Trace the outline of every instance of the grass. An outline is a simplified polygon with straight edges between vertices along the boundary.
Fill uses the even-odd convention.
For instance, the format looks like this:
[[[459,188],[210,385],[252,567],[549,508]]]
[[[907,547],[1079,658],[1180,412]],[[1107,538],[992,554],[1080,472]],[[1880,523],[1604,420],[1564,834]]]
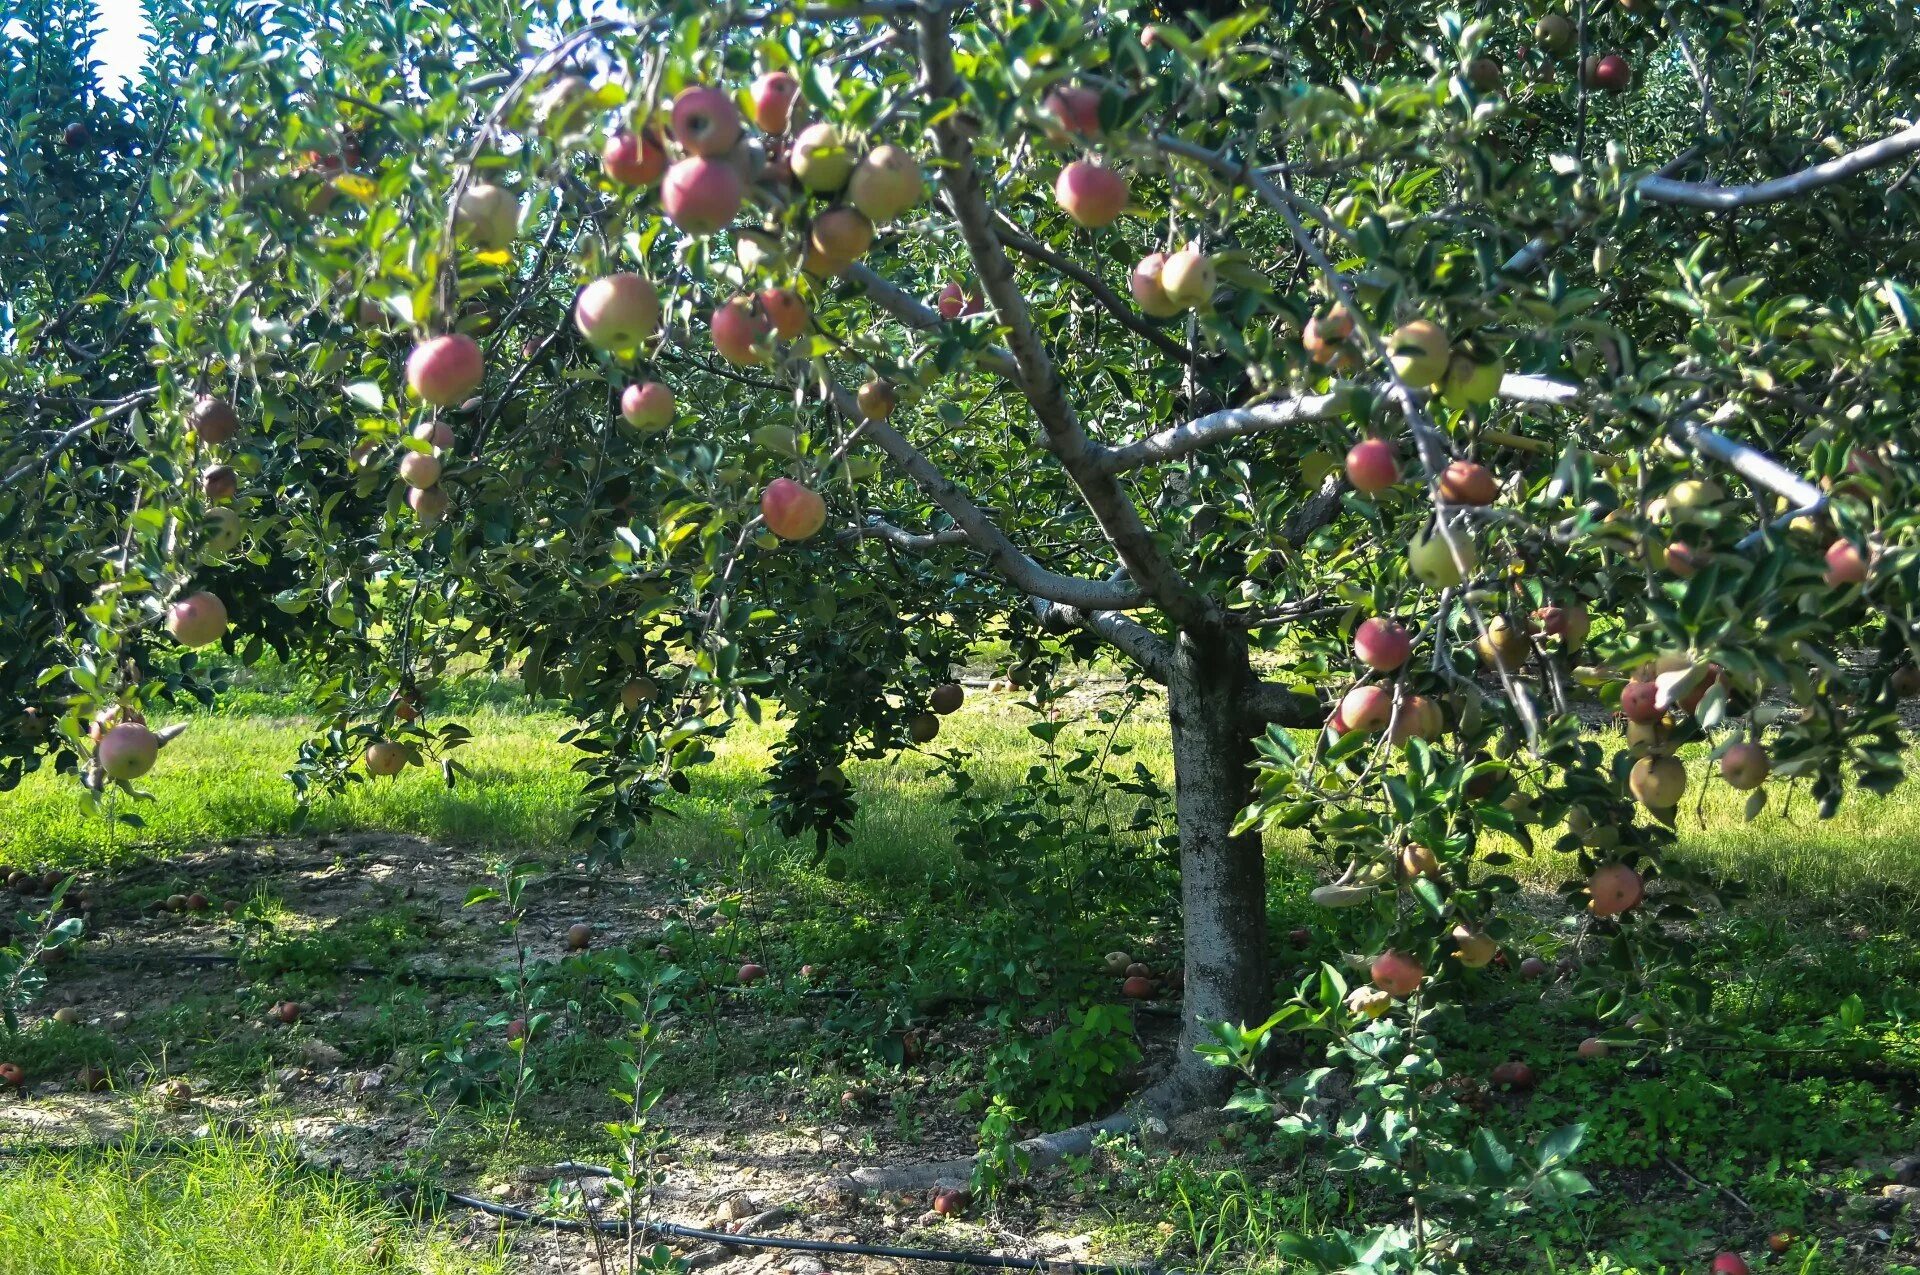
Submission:
[[[285,1151],[263,1142],[211,1136],[176,1154],[149,1161],[122,1147],[90,1156],[38,1155],[0,1176],[0,1275],[427,1275],[498,1275],[508,1269],[499,1258],[462,1251],[447,1236],[420,1232],[365,1188],[307,1172]]]
[[[361,830],[405,832],[484,851],[557,855],[566,844],[579,784],[570,750],[556,741],[568,721],[549,705],[529,705],[497,678],[456,678],[435,703],[473,731],[473,741],[456,755],[469,773],[450,789],[435,771],[413,770],[394,780],[357,783],[344,796],[321,796],[303,810],[284,776],[308,730],[296,692],[269,684],[230,690],[214,713],[196,714],[144,785],[157,800],[96,807],[69,777],[40,772],[0,799],[0,867],[104,867],[249,838]],[[1682,854],[1759,892],[1791,897],[1878,898],[1885,882],[1920,879],[1920,841],[1909,834],[1920,815],[1920,789],[1909,783],[1885,798],[1855,791],[1832,820],[1818,820],[1805,793],[1783,801],[1778,783],[1770,807],[1750,824],[1740,817],[1744,796],[1706,779],[1707,761],[1694,755],[1694,783],[1680,823]],[[863,801],[846,858],[857,875],[882,883],[916,881],[951,866],[952,822],[927,757],[907,753],[847,767]],[[654,859],[710,862],[730,856],[750,824],[777,727],[740,722],[719,746],[717,760],[695,774],[693,792],[651,830]],[[946,720],[938,744],[974,753],[972,771],[987,794],[1003,793],[1018,785],[1037,754],[1027,714],[1012,695],[975,695],[962,712]],[[1151,705],[1121,731],[1138,759],[1170,787],[1171,757],[1163,711]],[[1520,876],[1544,887],[1558,882],[1561,864],[1549,853],[1516,865]],[[1283,835],[1271,839],[1280,856],[1302,844]],[[114,822],[109,810],[136,815],[139,827]]]
[[[111,808],[95,805],[70,777],[39,771],[11,793],[0,793],[0,866],[100,868],[248,838],[358,830],[406,832],[478,850],[557,854],[566,843],[581,778],[569,769],[576,755],[556,741],[567,721],[547,708],[503,708],[481,695],[459,719],[475,737],[455,755],[469,773],[449,789],[436,771],[412,770],[392,780],[356,783],[341,797],[319,796],[303,811],[284,775],[310,728],[287,697],[245,691],[213,712],[187,716],[188,731],[164,750],[160,764],[141,784],[156,800],[136,803],[121,793]],[[864,798],[849,858],[872,880],[917,880],[948,865],[951,847],[950,813],[937,801],[942,788],[927,757],[911,753],[847,767]],[[694,791],[652,829],[654,858],[708,861],[731,854],[754,807],[777,728],[740,722],[696,777]],[[1012,696],[981,697],[945,724],[937,746],[976,753],[974,772],[986,792],[1004,791],[1023,777],[1036,745]],[[1170,780],[1171,760],[1163,719],[1124,730],[1150,768]],[[115,823],[115,811],[135,814],[139,827]]]

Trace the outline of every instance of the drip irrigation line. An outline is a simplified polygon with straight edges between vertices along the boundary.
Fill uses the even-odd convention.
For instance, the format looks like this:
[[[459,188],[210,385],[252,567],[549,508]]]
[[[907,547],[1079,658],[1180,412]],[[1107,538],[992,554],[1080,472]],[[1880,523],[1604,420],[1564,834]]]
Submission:
[[[663,1222],[642,1221],[633,1225],[642,1236],[700,1241],[727,1246],[926,1261],[983,1268],[1059,1272],[1069,1275],[1149,1275],[1155,1267],[1091,1264],[1065,1260],[984,1254],[957,1250],[918,1249],[810,1239],[721,1232]],[[435,1190],[442,1200],[506,1221],[576,1233],[598,1230],[603,1233],[626,1235],[630,1225],[624,1220],[586,1221],[546,1217],[515,1206],[494,1203],[450,1191]],[[421,1187],[400,1188],[410,1195],[422,1194]]]

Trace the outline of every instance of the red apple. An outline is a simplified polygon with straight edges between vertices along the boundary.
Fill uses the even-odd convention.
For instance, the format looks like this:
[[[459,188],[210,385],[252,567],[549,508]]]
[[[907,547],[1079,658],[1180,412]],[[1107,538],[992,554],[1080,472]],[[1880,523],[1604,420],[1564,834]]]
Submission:
[[[1544,960],[1536,956],[1528,956],[1521,961],[1518,968],[1520,976],[1531,981],[1537,980],[1546,976],[1549,971],[1549,967]]]
[[[637,187],[650,187],[659,182],[666,169],[667,156],[663,143],[651,130],[637,133],[623,130],[609,138],[602,152],[602,169],[610,179],[620,184]]]
[[[769,287],[755,295],[760,308],[766,315],[779,339],[789,341],[796,339],[804,333],[809,319],[808,308],[797,292],[785,288]]]
[[[1729,1251],[1718,1254],[1710,1267],[1711,1275],[1750,1275],[1750,1267],[1741,1255]]]
[[[1347,455],[1345,464],[1348,480],[1356,490],[1369,494],[1377,493],[1390,487],[1399,480],[1399,462],[1396,450],[1389,441],[1379,438],[1367,438],[1354,445]]]
[[[715,157],[732,150],[741,136],[741,118],[734,100],[723,90],[708,86],[694,86],[681,91],[672,105],[670,125],[674,138],[688,154],[701,157]]]
[[[767,362],[767,355],[762,346],[769,334],[771,324],[755,310],[751,300],[743,296],[730,299],[714,311],[710,320],[710,331],[715,348],[728,361],[742,366]]]
[[[672,389],[656,380],[628,385],[621,394],[621,412],[623,419],[636,428],[649,431],[665,428],[675,417],[675,401]]]
[[[455,442],[454,433],[450,425],[443,421],[434,420],[421,423],[412,432],[412,437],[429,443],[433,448],[443,451],[451,450]]]
[[[678,161],[667,170],[661,192],[662,209],[673,223],[690,234],[698,236],[709,235],[729,224],[740,209],[745,192],[740,170],[724,160],[694,156]]]
[[[188,425],[200,440],[211,445],[222,445],[232,440],[238,433],[240,422],[237,412],[231,403],[224,399],[213,395],[201,395],[195,399],[188,413]]]
[[[1532,1069],[1524,1062],[1517,1060],[1511,1060],[1495,1065],[1490,1074],[1490,1080],[1496,1086],[1510,1091],[1521,1092],[1530,1091],[1535,1087],[1536,1079]]]
[[[1348,730],[1376,733],[1386,729],[1392,714],[1392,695],[1386,688],[1378,685],[1353,686],[1340,700],[1337,716]]]
[[[167,612],[167,629],[176,640],[189,647],[200,647],[216,642],[223,636],[228,624],[227,608],[219,597],[205,590],[192,594],[174,603]]]
[[[774,135],[784,134],[789,129],[793,104],[800,91],[800,83],[793,75],[785,71],[771,71],[760,76],[753,82],[750,92],[754,122],[761,131]]]
[[[1536,609],[1532,614],[1532,631],[1538,636],[1559,638],[1562,654],[1572,654],[1582,647],[1591,627],[1590,615],[1584,605],[1576,602],[1563,605],[1549,605]]]
[[[819,495],[803,485],[787,478],[778,478],[768,485],[761,497],[762,518],[767,527],[783,540],[803,541],[818,533],[827,518],[824,502]]]
[[[396,775],[404,768],[408,757],[400,745],[382,739],[368,746],[364,754],[364,761],[368,774],[375,776],[388,777]]]
[[[276,1002],[269,1012],[272,1017],[283,1024],[292,1025],[299,1021],[301,1014],[301,1007],[297,1002],[289,1001]]]
[[[863,256],[872,245],[874,237],[873,223],[862,212],[846,207],[837,207],[824,212],[815,219],[809,234],[809,246],[825,262],[834,263],[833,267],[821,273],[839,274],[849,264]]]
[[[1162,274],[1168,258],[1166,253],[1155,252],[1142,259],[1134,268],[1130,277],[1130,293],[1142,312],[1152,317],[1165,318],[1181,313],[1184,308],[1168,296],[1162,282]]]
[[[506,1024],[504,1030],[505,1039],[510,1043],[517,1043],[526,1039],[528,1035],[528,1024],[526,1019],[516,1018]]]
[[[0,1062],[0,1086],[8,1086],[18,1089],[23,1089],[25,1085],[25,1074],[23,1068],[12,1062]]]
[[[1858,547],[1848,540],[1841,538],[1832,542],[1825,554],[1826,567],[1825,582],[1831,588],[1862,584],[1866,581],[1868,574],[1868,562]]]
[[[1375,958],[1369,971],[1373,986],[1395,997],[1403,999],[1412,995],[1418,990],[1425,976],[1423,967],[1413,956],[1397,950],[1390,950]]]
[[[936,309],[942,319],[952,320],[961,316],[966,306],[968,299],[959,282],[949,281],[943,287],[936,300]]]
[[[1497,498],[1499,489],[1497,482],[1485,467],[1473,461],[1457,460],[1450,463],[1442,473],[1438,481],[1439,493],[1443,500],[1456,504],[1478,506],[1491,505]]]
[[[428,530],[436,528],[443,521],[451,501],[443,487],[436,485],[430,488],[409,490],[407,499],[409,506],[422,527]]]
[[[1620,93],[1630,87],[1632,78],[1631,67],[1624,57],[1617,54],[1609,54],[1604,56],[1590,57],[1583,67],[1583,73],[1587,86],[1612,93]]]
[[[216,503],[223,503],[234,499],[238,491],[238,478],[236,472],[228,465],[212,465],[203,470],[201,477],[201,490],[205,498]]]
[[[1130,975],[1124,981],[1121,989],[1124,996],[1135,999],[1143,999],[1150,998],[1153,993],[1153,986],[1151,980],[1147,977],[1139,975]]]
[[[429,453],[409,450],[402,454],[398,467],[398,474],[403,483],[414,489],[433,487],[438,483],[442,468],[441,461]]]
[[[919,204],[925,195],[925,184],[919,165],[911,153],[898,146],[889,144],[877,147],[865,155],[855,168],[848,182],[846,197],[853,207],[874,224],[887,224],[897,219]]]
[[[575,301],[573,315],[577,328],[588,344],[599,350],[618,351],[635,349],[658,333],[661,310],[656,290],[650,281],[636,273],[620,272],[594,280],[582,288]]]
[[[1357,627],[1353,641],[1355,655],[1369,667],[1378,672],[1391,672],[1404,664],[1411,654],[1412,638],[1408,631],[1396,621],[1383,617],[1370,617]]]
[[[141,723],[124,722],[107,730],[96,745],[96,759],[106,777],[116,781],[131,781],[148,773],[155,764],[161,743],[158,736]]]
[[[483,357],[479,345],[470,337],[461,333],[452,333],[428,340],[416,346],[409,356],[406,366],[407,384],[414,395],[427,403],[442,407],[455,406],[465,401],[479,388],[484,376]]]
[[[1660,721],[1664,715],[1664,710],[1660,704],[1657,685],[1650,681],[1635,681],[1627,684],[1621,691],[1621,712],[1631,722],[1646,724]]]
[[[765,975],[764,969],[758,964],[749,962],[741,965],[737,972],[737,981],[744,985],[750,985],[761,980]]]
[[[1693,577],[1704,560],[1704,555],[1697,552],[1685,542],[1675,541],[1663,550],[1660,561],[1665,570],[1679,578],[1686,579]]]
[[[936,714],[947,715],[957,711],[964,703],[964,689],[957,683],[949,682],[934,686],[929,697],[929,706]]]
[[[1088,87],[1063,86],[1055,89],[1045,99],[1044,108],[1060,129],[1066,133],[1083,137],[1096,137],[1100,132],[1100,93]]]
[[[1131,195],[1126,179],[1113,169],[1083,158],[1066,165],[1057,177],[1054,190],[1056,202],[1075,221],[1083,227],[1096,228],[1107,226],[1119,217]]]
[[[1749,741],[1740,741],[1730,746],[1721,756],[1719,765],[1722,777],[1729,786],[1741,791],[1748,791],[1761,787],[1770,772],[1770,758],[1762,745]]]
[[[933,1211],[942,1215],[958,1214],[966,1208],[969,1201],[969,1193],[963,1188],[941,1187],[934,1190],[931,1203]]]
[[[1615,863],[1602,866],[1593,873],[1588,882],[1589,908],[1596,916],[1609,917],[1620,915],[1637,905],[1643,897],[1644,885],[1640,874],[1627,864]]]
[[[1605,1058],[1610,1054],[1610,1049],[1606,1042],[1597,1037],[1590,1037],[1581,1041],[1576,1050],[1578,1057],[1585,1060],[1596,1060]]]

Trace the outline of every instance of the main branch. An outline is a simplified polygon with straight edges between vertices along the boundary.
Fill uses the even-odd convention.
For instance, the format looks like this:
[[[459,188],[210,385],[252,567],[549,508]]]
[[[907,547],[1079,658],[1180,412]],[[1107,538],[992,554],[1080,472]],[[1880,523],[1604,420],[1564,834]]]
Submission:
[[[829,382],[829,392],[836,409],[849,419],[861,422],[865,436],[882,449],[954,522],[1004,579],[1026,594],[1092,611],[1129,609],[1143,604],[1138,591],[1122,581],[1095,581],[1069,576],[1047,569],[1021,550],[934,462],[884,420],[863,419],[854,395],[842,386]]]
[[[1019,371],[1019,383],[1047,435],[1049,449],[1055,454],[1141,591],[1183,626],[1210,626],[1218,620],[1217,608],[1179,573],[1114,478],[1101,467],[1101,448],[1086,434],[1031,317],[1006,251],[996,234],[988,198],[974,159],[972,138],[954,114],[935,127],[936,140],[945,165],[942,181],[984,290],[995,305]],[[944,11],[928,10],[919,19],[920,44],[929,95],[958,103],[965,91],[954,64],[950,25]]]
[[[1154,681],[1165,684],[1169,677],[1172,655],[1171,645],[1167,640],[1133,619],[1116,611],[1088,611],[1033,597],[1031,604],[1037,616],[1050,631],[1062,632],[1077,628],[1094,633],[1130,657]]]

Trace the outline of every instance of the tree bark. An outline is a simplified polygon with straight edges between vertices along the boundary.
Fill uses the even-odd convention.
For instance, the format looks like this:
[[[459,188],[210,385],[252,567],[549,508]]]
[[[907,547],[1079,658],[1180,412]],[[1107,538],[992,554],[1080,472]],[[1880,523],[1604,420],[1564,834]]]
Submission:
[[[1270,1013],[1267,956],[1265,864],[1259,833],[1230,836],[1235,817],[1251,798],[1255,749],[1248,727],[1247,703],[1255,684],[1243,635],[1219,631],[1200,634],[1182,633],[1176,643],[1167,686],[1173,748],[1182,886],[1186,976],[1183,1029],[1173,1077],[1205,1099],[1223,1098],[1233,1085],[1233,1073],[1213,1066],[1194,1053],[1195,1046],[1211,1038],[1208,1026],[1213,1022],[1255,1023]]]

